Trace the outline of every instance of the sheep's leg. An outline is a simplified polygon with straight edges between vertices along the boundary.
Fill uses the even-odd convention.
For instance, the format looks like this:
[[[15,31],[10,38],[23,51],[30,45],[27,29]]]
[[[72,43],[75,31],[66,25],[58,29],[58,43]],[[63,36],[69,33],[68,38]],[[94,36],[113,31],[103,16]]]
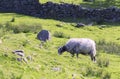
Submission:
[[[74,57],[74,53],[71,53],[71,56]]]
[[[96,62],[96,60],[95,56],[91,55],[91,60],[94,62]]]
[[[74,54],[72,54],[72,57],[74,57]]]
[[[96,60],[95,56],[94,56],[92,51],[91,50],[88,54],[90,55],[92,61],[95,62],[96,62]]]
[[[94,59],[95,58],[91,57],[91,60],[94,61]]]
[[[76,57],[78,58],[78,53],[76,53]]]
[[[93,59],[95,63],[96,61],[96,57],[94,55]]]

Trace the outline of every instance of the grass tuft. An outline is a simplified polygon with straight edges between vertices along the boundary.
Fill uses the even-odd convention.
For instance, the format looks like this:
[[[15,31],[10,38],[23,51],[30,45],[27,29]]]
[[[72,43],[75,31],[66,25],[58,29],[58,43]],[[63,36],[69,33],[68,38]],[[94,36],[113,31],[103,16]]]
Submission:
[[[111,79],[111,74],[107,72],[106,72],[102,74],[102,78],[100,79]]]
[[[100,67],[108,67],[110,63],[109,59],[105,57],[99,57],[97,60],[97,65]]]
[[[119,50],[120,51],[119,47],[120,49],[120,45],[117,44],[113,42],[107,42],[104,40],[99,40],[99,42],[97,44],[97,49],[98,51],[102,50],[107,53],[111,54],[115,53],[113,54],[120,54]]]
[[[69,39],[70,37],[70,36],[65,34],[62,32],[55,31],[54,34],[55,37],[61,38],[65,38]]]
[[[18,24],[20,25],[13,26],[12,30],[13,30],[14,33],[21,33],[19,32],[27,33],[31,32],[34,33],[38,33],[41,29],[42,31],[42,26],[38,24],[33,24],[29,25],[25,24]]]

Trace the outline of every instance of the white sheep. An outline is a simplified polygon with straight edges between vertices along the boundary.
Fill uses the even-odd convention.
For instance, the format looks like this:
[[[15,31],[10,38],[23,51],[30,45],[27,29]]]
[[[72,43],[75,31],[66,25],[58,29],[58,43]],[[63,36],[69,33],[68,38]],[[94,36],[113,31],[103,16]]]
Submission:
[[[64,52],[66,51],[71,53],[73,58],[75,53],[78,59],[78,54],[81,54],[86,55],[86,54],[90,55],[91,59],[91,60],[95,62],[96,60],[95,56],[96,54],[96,45],[94,41],[88,38],[73,38],[69,39],[67,43],[63,46],[58,49],[58,54],[60,54],[60,55]]]

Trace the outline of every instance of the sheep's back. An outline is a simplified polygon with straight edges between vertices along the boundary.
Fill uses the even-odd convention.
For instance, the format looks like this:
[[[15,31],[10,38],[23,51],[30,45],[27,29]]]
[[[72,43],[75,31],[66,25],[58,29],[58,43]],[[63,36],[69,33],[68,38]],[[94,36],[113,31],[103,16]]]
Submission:
[[[69,40],[68,41],[66,44],[66,46],[69,52],[73,51],[74,49],[74,52],[80,52],[85,53],[89,53],[90,51],[95,49],[95,42],[93,40],[86,38],[73,38]]]

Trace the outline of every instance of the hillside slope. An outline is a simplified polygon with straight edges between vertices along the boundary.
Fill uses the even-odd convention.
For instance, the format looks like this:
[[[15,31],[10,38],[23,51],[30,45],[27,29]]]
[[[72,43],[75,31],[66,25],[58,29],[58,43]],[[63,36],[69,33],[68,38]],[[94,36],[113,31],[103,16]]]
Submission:
[[[0,30],[0,34],[2,42],[0,45],[0,61],[1,59],[0,68],[0,79],[111,79],[119,79],[120,70],[120,61],[119,52],[117,55],[116,52],[111,52],[105,53],[106,51],[101,49],[97,49],[97,63],[93,63],[90,59],[90,57],[88,56],[79,55],[79,58],[74,57],[72,58],[70,54],[66,52],[63,55],[59,56],[57,52],[58,47],[62,45],[70,38],[76,37],[79,38],[79,37],[90,38],[96,41],[97,44],[100,40],[105,40],[105,42],[110,43],[112,42],[119,45],[120,43],[119,37],[120,31],[119,32],[120,28],[119,25],[107,25],[103,27],[99,25],[90,26],[86,26],[81,28],[76,28],[75,25],[76,23],[71,21],[65,22],[60,21],[51,19],[47,19],[37,18],[27,16],[11,13],[0,13],[0,26],[1,26]],[[52,38],[41,46],[40,47],[41,43],[40,41],[36,39],[37,33],[41,30],[41,26],[43,30],[44,29],[49,30]],[[21,58],[11,52],[15,50],[24,50],[25,54],[25,58],[29,57],[26,62],[24,60],[20,61],[17,60],[17,58]],[[16,26],[15,27],[23,28],[23,29],[28,26],[28,27],[31,31],[24,33],[24,31],[20,33],[21,29],[16,33],[12,27]],[[32,28],[35,24],[38,27],[40,27],[37,31]],[[15,22],[10,22],[13,17],[15,18]],[[76,22],[80,22],[79,20]],[[4,28],[9,28],[9,31],[8,29]]]

